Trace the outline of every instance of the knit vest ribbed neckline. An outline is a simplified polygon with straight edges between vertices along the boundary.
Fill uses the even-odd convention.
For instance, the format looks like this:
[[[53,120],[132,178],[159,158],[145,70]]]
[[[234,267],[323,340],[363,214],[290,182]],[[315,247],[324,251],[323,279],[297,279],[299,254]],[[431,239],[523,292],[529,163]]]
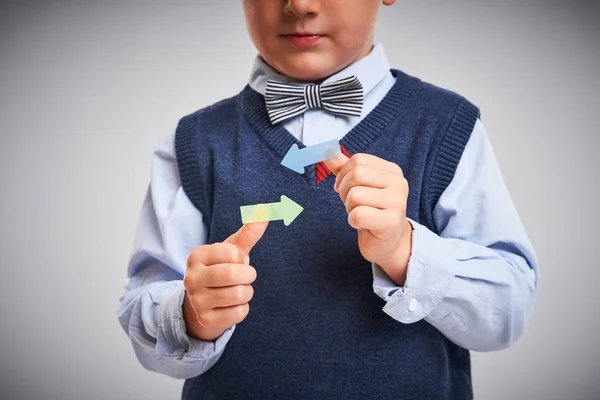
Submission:
[[[354,127],[340,140],[340,144],[351,154],[364,152],[370,143],[392,126],[394,121],[399,117],[407,101],[414,89],[414,79],[396,69],[389,70],[397,80],[377,106]],[[255,131],[275,153],[281,161],[292,145],[296,144],[300,148],[307,147],[285,128],[282,123],[272,125],[269,119],[263,96],[247,85],[241,93],[238,105],[252,127]],[[304,176],[312,186],[317,186],[316,179],[316,166],[313,164],[305,168]],[[330,174],[325,180],[333,178]]]

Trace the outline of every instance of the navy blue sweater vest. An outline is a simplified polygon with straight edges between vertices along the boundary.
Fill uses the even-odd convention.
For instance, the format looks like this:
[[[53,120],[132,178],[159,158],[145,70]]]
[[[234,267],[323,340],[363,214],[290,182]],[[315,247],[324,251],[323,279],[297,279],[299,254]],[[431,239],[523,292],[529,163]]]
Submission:
[[[251,263],[258,271],[248,317],[237,326],[219,361],[207,372],[184,383],[183,399],[471,399],[472,391],[469,351],[452,343],[426,321],[403,325],[383,312],[384,301],[373,293],[371,264],[361,256],[357,242],[357,232],[347,224],[347,214],[338,194],[333,191],[333,174],[317,185],[314,164],[302,175],[283,167],[280,162],[292,144],[305,147],[280,125],[270,125],[261,95],[247,87],[238,95],[180,119],[175,138],[177,160],[183,189],[194,205],[202,212],[208,231],[208,243],[221,242],[241,227],[240,205],[277,202],[285,194],[305,209],[288,228],[281,222],[272,222],[251,254]],[[480,111],[459,95],[436,87],[397,70],[392,70],[397,82],[377,107],[340,141],[350,154],[367,153],[398,163],[410,185],[406,215],[436,232],[432,211],[441,194],[450,182]]]

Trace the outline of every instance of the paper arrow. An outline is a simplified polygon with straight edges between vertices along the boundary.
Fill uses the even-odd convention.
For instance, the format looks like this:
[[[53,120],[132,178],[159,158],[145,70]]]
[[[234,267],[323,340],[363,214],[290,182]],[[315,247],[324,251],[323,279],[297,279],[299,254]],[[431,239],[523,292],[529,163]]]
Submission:
[[[286,196],[282,195],[281,198],[281,202],[277,203],[260,204],[243,206],[240,207],[241,215],[243,224],[268,221],[283,220],[285,226],[289,226],[299,214],[303,211],[303,207],[302,207]]]
[[[304,173],[304,167],[313,164],[338,156],[342,154],[339,141],[335,139],[300,149],[297,144],[293,144],[286,154],[281,162],[281,164],[294,171],[301,174]]]

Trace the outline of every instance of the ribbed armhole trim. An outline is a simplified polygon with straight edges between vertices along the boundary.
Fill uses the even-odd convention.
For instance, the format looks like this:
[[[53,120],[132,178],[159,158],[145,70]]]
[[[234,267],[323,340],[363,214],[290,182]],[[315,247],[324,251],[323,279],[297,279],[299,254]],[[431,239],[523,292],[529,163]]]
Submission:
[[[437,155],[432,168],[428,193],[428,202],[432,211],[439,199],[441,195],[453,179],[455,172],[466,145],[474,128],[476,122],[479,117],[480,113],[479,109],[468,101],[461,99],[456,108],[455,113],[441,141]]]
[[[200,174],[201,169],[197,152],[196,131],[198,113],[194,113],[180,119],[176,130],[175,139],[175,148],[178,168],[182,187],[187,196],[197,209],[204,215],[208,215],[205,200],[203,194],[203,186]]]

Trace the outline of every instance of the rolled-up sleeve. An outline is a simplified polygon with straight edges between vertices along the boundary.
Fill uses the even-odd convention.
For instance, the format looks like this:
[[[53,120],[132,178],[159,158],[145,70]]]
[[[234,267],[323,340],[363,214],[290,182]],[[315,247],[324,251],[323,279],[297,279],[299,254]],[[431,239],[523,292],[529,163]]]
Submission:
[[[378,265],[373,265],[373,290],[386,302],[383,311],[401,323],[412,323],[424,319],[434,326],[453,342],[470,350],[489,351],[506,348],[521,336],[534,306],[538,288],[538,262],[533,248],[504,182],[491,145],[481,122],[478,120],[457,168],[454,178],[440,198],[434,210],[434,218],[439,235],[413,220],[408,220],[413,226],[413,245],[404,286],[398,288]]]
[[[206,228],[203,224],[201,213],[193,206],[181,188],[173,143],[173,134],[153,153],[151,180],[140,212],[133,250],[127,268],[128,274],[124,293],[121,297],[118,312],[119,322],[131,341],[134,352],[142,366],[146,369],[179,379],[191,378],[207,371],[218,361],[229,339],[235,330],[235,326],[231,327],[213,342],[200,341],[187,335],[182,305],[185,293],[183,280],[189,252],[194,248],[206,243]]]

